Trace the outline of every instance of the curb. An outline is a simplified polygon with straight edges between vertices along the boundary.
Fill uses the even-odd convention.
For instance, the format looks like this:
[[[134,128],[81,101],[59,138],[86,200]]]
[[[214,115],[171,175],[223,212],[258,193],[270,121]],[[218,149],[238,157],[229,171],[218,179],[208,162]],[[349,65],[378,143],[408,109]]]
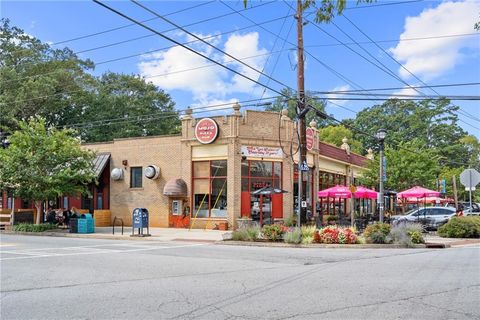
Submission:
[[[1,230],[0,234],[31,236],[59,237],[72,238],[94,239],[111,240],[144,241],[161,241],[166,242],[170,241],[187,242],[217,243],[217,240],[199,239],[187,239],[181,238],[167,239],[163,239],[159,236],[139,237],[127,235],[119,236],[114,235],[94,234],[63,233],[55,232],[21,232],[5,231]]]
[[[411,247],[407,247],[399,245],[393,244],[306,244],[292,244],[276,242],[252,242],[236,241],[229,240],[225,241],[216,242],[215,244],[222,245],[245,246],[265,247],[288,248],[329,248],[352,249],[408,249],[406,248],[414,249],[437,248],[446,248],[446,246],[440,247],[428,247],[427,244],[418,244]]]

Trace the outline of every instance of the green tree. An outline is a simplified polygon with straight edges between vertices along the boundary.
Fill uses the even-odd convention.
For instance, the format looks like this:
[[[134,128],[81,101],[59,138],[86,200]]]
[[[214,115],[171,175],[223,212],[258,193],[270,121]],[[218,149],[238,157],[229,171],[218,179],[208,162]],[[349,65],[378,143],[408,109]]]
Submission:
[[[342,125],[333,126],[335,125],[331,125],[320,129],[319,131],[320,139],[321,141],[335,145],[339,147],[343,144],[343,138],[347,138],[351,149],[354,152],[360,154],[364,153],[363,147],[361,142],[353,139],[353,133],[349,129]]]
[[[303,0],[303,3],[302,3],[304,10],[313,7],[316,9],[316,14],[315,21],[319,23],[325,22],[326,23],[330,22],[337,14],[341,15],[343,11],[347,6],[347,0],[323,0],[319,1],[321,6],[317,7],[317,0]],[[373,2],[375,0],[357,0],[357,4],[362,2],[369,3]],[[247,7],[248,0],[244,0],[244,6]]]
[[[390,99],[382,104],[367,108],[358,113],[355,119],[345,122],[361,132],[366,132],[373,136],[380,128],[386,129],[388,134],[385,143],[394,148],[398,144],[403,141],[411,141],[415,139],[424,147],[435,149],[437,154],[460,166],[464,163],[468,153],[467,147],[459,141],[467,134],[458,124],[458,117],[456,113],[460,107],[451,105],[449,101],[444,99],[434,100],[424,100],[419,102]],[[355,132],[353,137],[361,142],[365,148],[377,149],[378,142],[365,135]]]
[[[178,114],[174,109],[175,105],[170,96],[151,83],[147,83],[144,79],[137,76],[108,72],[99,77],[94,89],[86,100],[82,112],[66,119],[66,124],[76,127],[83,141],[89,142],[108,141],[117,138],[157,135],[178,133],[180,129],[180,122]]]
[[[276,98],[272,105],[265,107],[265,111],[272,111],[279,112],[284,109],[288,109],[288,116],[292,119],[297,119],[297,100],[296,93],[290,89],[286,88],[281,90],[281,91],[284,96]],[[312,98],[312,95],[307,92],[306,95],[306,103],[321,111],[325,114],[325,105],[324,101]],[[326,120],[319,117],[312,111],[311,111],[306,114],[305,118],[307,126],[314,119],[317,123],[317,127],[322,127],[326,125]]]
[[[64,195],[77,195],[86,190],[86,186],[96,178],[93,166],[94,153],[81,149],[80,140],[74,137],[75,132],[71,130],[59,130],[47,127],[45,119],[33,118],[26,122],[18,122],[19,130],[13,133],[9,138],[11,143],[7,149],[0,149],[0,190],[14,189],[15,195],[29,201],[33,201],[38,212],[36,222],[40,223],[41,201],[54,199]]]
[[[459,139],[459,141],[467,148],[468,152],[468,163],[467,163],[470,168],[475,168],[480,171],[480,144],[479,139],[472,135],[467,135]]]
[[[440,170],[439,158],[434,150],[430,148],[425,148],[419,140],[413,140],[408,142],[402,142],[395,148],[387,146],[385,150],[385,154],[387,166],[385,188],[401,191],[417,185],[432,189],[436,188],[436,183]],[[379,159],[377,155],[373,161],[369,161],[366,169],[360,179],[360,183],[369,186],[377,186],[379,182]]]
[[[91,84],[94,79],[85,72],[93,68],[93,62],[80,59],[68,48],[53,50],[50,46],[31,36],[24,33],[24,31],[16,27],[11,27],[8,19],[0,19],[0,110],[0,125],[6,131],[12,131],[18,128],[16,121],[21,120],[26,120],[33,116],[42,116],[46,121],[46,125],[61,125],[75,107],[79,107],[79,101],[85,88]]]
[[[179,118],[174,109],[174,104],[169,95],[138,76],[120,74],[109,72],[99,77],[95,77],[89,74],[94,65],[91,61],[80,59],[68,48],[54,50],[48,45],[35,38],[25,34],[23,30],[10,26],[8,19],[2,19],[0,26],[0,110],[0,130],[12,132],[18,128],[17,121],[24,121],[33,116],[40,116],[45,119],[47,126],[65,126],[77,128],[83,141],[90,142],[103,141],[126,137],[178,133],[180,124]]]

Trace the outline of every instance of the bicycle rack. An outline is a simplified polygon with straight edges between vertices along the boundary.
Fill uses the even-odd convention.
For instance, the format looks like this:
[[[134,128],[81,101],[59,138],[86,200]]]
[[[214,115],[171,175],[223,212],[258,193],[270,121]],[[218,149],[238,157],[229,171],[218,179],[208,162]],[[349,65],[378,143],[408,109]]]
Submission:
[[[119,220],[121,222],[122,232],[121,234],[123,235],[124,231],[124,223],[122,218],[119,218],[115,216],[113,221],[112,232],[113,236],[115,233],[115,224],[116,220]]]

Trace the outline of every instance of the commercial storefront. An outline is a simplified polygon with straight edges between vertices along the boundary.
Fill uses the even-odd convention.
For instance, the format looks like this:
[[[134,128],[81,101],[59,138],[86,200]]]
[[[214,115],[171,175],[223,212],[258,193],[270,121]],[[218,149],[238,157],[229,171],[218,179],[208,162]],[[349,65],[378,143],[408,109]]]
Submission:
[[[182,119],[182,130],[180,135],[118,139],[111,142],[83,145],[107,159],[104,165],[98,166],[99,177],[106,177],[99,186],[92,188],[90,197],[84,201],[69,199],[82,208],[94,210],[110,209],[112,221],[115,217],[121,218],[128,226],[131,222],[131,213],[135,207],[148,208],[150,215],[150,226],[155,227],[173,227],[214,228],[226,223],[230,229],[236,227],[239,218],[256,219],[259,212],[276,220],[284,219],[293,216],[297,189],[296,154],[291,154],[292,150],[296,150],[296,122],[289,119],[285,110],[280,113],[248,110],[241,112],[239,104],[235,104],[230,115],[195,120],[188,112]],[[306,160],[311,171],[305,176],[307,189],[307,201],[310,212],[314,212],[317,200],[314,196],[319,189],[334,183],[349,184],[361,171],[366,159],[342,149],[320,142],[315,130],[316,123],[311,123],[313,135]],[[287,192],[262,198],[251,193],[266,186],[282,189]],[[330,175],[343,178],[330,179]]]

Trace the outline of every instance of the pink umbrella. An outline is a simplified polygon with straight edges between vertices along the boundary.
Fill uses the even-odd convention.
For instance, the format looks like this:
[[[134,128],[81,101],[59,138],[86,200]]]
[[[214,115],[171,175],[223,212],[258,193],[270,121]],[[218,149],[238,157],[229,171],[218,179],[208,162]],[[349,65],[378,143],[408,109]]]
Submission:
[[[453,199],[446,198],[432,197],[426,197],[425,199],[425,203],[444,203],[453,202]],[[418,202],[418,198],[410,197],[408,198],[406,198],[406,202],[409,203],[414,203]],[[397,203],[401,203],[402,200],[401,199],[397,199]]]
[[[354,192],[354,196],[355,198],[372,199],[376,199],[377,197],[377,192],[375,191],[362,186],[358,186],[360,187],[356,187],[356,191]]]
[[[438,197],[440,196],[440,192],[427,189],[422,187],[416,186],[412,188],[398,193],[397,196],[399,198],[419,198],[434,197]]]
[[[335,198],[351,198],[352,194],[348,187],[338,185],[333,187],[320,191],[317,193],[318,197],[324,198],[328,197]]]

